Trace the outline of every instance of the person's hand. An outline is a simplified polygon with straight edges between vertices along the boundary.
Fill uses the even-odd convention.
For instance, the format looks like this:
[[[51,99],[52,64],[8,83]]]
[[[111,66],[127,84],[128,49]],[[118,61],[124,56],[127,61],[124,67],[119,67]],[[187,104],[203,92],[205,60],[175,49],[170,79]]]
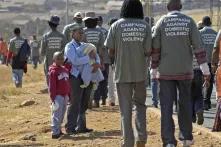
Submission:
[[[158,69],[152,69],[151,68],[150,73],[152,79],[156,79],[160,76],[159,75]]]
[[[203,87],[207,87],[207,89],[210,85],[210,80],[211,76],[209,75],[204,75],[204,82]]]
[[[98,72],[97,71],[100,67],[101,69],[101,65],[97,63],[96,63],[92,65],[93,68],[92,73]]]

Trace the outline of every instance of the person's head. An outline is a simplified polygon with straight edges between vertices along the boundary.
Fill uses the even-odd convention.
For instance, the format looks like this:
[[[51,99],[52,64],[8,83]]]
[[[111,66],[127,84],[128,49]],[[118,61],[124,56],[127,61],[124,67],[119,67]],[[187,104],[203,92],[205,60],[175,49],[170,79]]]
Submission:
[[[62,52],[55,52],[53,56],[53,60],[56,65],[58,66],[62,66],[64,62],[64,54],[63,56]]]
[[[80,25],[75,25],[73,29],[72,36],[72,37],[75,41],[80,42],[83,40],[84,31],[82,26]]]
[[[96,16],[95,12],[86,12],[85,14],[85,18],[82,20],[85,22],[85,26],[88,28],[96,28],[96,27],[98,24],[98,18]]]
[[[98,26],[102,26],[103,24],[103,17],[102,16],[98,16],[98,20],[97,24]]]
[[[200,30],[203,29],[204,25],[203,25],[202,21],[200,21],[197,23],[197,27],[199,31]]]
[[[20,36],[21,30],[20,32],[20,28],[16,28],[14,29],[14,33],[16,36]]]
[[[110,26],[118,20],[117,18],[111,18],[108,23],[109,27]]]
[[[33,37],[33,40],[37,40],[37,39],[36,35],[31,36]]]
[[[203,16],[202,22],[203,26],[211,26],[212,24],[211,18],[209,16],[205,16],[204,18]]]
[[[52,30],[55,30],[59,24],[60,22],[60,18],[58,16],[54,15],[52,16],[51,16],[50,20],[48,22],[49,25]]]
[[[81,12],[76,12],[74,15],[74,16],[73,20],[78,23],[81,24],[83,21],[83,17]]]
[[[141,2],[139,1],[141,0],[124,0],[123,4],[121,8],[121,12],[120,14],[121,18],[129,18],[142,19],[144,18],[143,7]]]
[[[169,0],[167,4],[167,7],[168,11],[180,11],[182,8],[182,4],[181,0]]]
[[[3,37],[0,37],[0,41],[4,41]]]

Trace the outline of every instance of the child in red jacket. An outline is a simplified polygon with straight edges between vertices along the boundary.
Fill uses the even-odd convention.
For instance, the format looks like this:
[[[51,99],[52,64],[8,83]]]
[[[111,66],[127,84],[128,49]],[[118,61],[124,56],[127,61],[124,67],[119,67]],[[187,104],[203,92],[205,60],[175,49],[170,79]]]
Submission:
[[[61,130],[61,125],[63,121],[66,110],[67,102],[69,98],[68,96],[70,92],[69,77],[69,73],[67,69],[63,66],[64,60],[63,54],[60,52],[55,52],[53,57],[54,63],[50,66],[49,71],[49,88],[50,96],[52,103],[52,125],[51,123],[52,129],[52,137],[53,139],[57,139],[63,134]]]

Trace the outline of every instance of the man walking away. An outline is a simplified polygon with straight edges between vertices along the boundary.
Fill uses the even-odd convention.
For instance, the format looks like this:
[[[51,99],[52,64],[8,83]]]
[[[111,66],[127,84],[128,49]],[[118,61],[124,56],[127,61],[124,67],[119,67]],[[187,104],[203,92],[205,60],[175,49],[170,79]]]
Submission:
[[[111,57],[115,57],[115,80],[117,84],[117,90],[119,102],[121,117],[121,124],[123,136],[123,140],[122,147],[134,147],[135,142],[137,147],[144,147],[147,141],[146,120],[146,107],[145,103],[146,99],[146,88],[145,84],[146,76],[146,58],[151,52],[151,29],[149,25],[143,20],[144,18],[143,10],[141,2],[138,0],[124,0],[121,10],[121,19],[114,23],[111,27],[104,45],[107,46]],[[132,124],[132,111],[133,107],[135,114],[135,131],[133,131]]]
[[[193,77],[193,69],[192,65],[193,61],[193,52],[195,55],[198,63],[202,71],[206,81],[208,81],[210,73],[206,60],[206,53],[202,46],[199,32],[195,23],[193,19],[181,13],[180,11],[182,8],[181,0],[168,0],[167,6],[169,13],[161,18],[157,23],[153,36],[153,45],[151,67],[153,70],[153,75],[157,75],[157,70],[159,70],[160,93],[159,95],[160,99],[161,111],[161,134],[164,147],[175,147],[177,144],[177,142],[174,135],[175,131],[175,127],[174,122],[172,117],[173,113],[173,103],[177,93],[177,88],[179,92],[178,107],[179,105],[178,116],[178,120],[180,129],[180,133],[179,138],[182,142],[184,147],[188,147],[193,144],[192,125],[192,116],[191,93],[191,81]]]
[[[211,61],[213,48],[217,34],[218,33],[214,30],[213,30],[211,26],[212,24],[210,17],[206,16],[205,16],[202,21],[202,26],[203,24],[204,28],[200,30],[201,37],[205,48],[207,53],[207,58],[208,64],[210,71],[211,75],[210,80],[210,85],[207,89],[206,87],[206,93],[202,94],[205,96],[204,99],[204,109],[207,110],[211,109],[211,97],[213,89],[214,78],[214,74],[212,73],[211,66]]]
[[[63,52],[66,44],[66,40],[63,34],[58,31],[57,32],[57,28],[60,22],[60,18],[59,17],[54,15],[55,16],[51,16],[51,18],[48,22],[49,27],[50,25],[51,30],[47,33],[43,35],[43,38],[41,44],[41,56],[44,57],[44,70],[47,84],[48,86],[48,70],[50,65],[52,65],[53,61],[53,54],[58,51]],[[48,88],[41,90],[42,93],[46,93],[48,92]]]
[[[36,35],[33,35],[33,39],[30,44],[31,50],[31,58],[34,70],[35,69],[36,69],[38,65],[40,53],[40,49],[39,51],[40,47],[40,44],[38,40],[37,39]]]

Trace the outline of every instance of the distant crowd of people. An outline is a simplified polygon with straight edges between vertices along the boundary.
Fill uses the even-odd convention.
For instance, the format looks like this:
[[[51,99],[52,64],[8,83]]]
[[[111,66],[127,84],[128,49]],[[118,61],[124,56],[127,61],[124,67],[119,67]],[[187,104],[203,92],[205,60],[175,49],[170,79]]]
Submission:
[[[86,126],[86,112],[88,108],[96,107],[100,107],[100,100],[102,105],[106,105],[107,98],[109,98],[109,106],[115,106],[115,88],[117,92],[120,110],[121,120],[121,127],[123,138],[122,147],[132,147],[136,144],[137,147],[144,147],[147,142],[146,113],[146,99],[147,73],[149,73],[152,92],[152,98],[153,106],[157,108],[160,103],[161,115],[161,135],[163,143],[163,147],[173,147],[177,146],[177,141],[175,137],[175,125],[172,117],[173,113],[173,107],[175,102],[179,125],[179,139],[182,143],[184,147],[188,147],[194,144],[192,132],[193,128],[192,123],[196,123],[201,126],[204,122],[204,110],[211,110],[211,98],[214,82],[216,82],[217,111],[213,131],[221,131],[221,82],[220,53],[221,31],[218,33],[212,29],[212,22],[209,16],[203,17],[202,21],[197,26],[193,19],[181,12],[182,6],[181,0],[169,0],[167,4],[168,14],[163,16],[154,24],[154,19],[149,17],[144,17],[142,3],[138,0],[125,0],[121,8],[120,19],[112,18],[109,22],[109,31],[102,27],[104,19],[100,16],[96,16],[95,12],[86,12],[84,18],[81,12],[77,12],[74,16],[72,23],[64,27],[63,34],[56,29],[60,23],[60,18],[54,14],[48,22],[51,30],[43,36],[41,44],[34,35],[33,39],[30,43],[20,35],[20,29],[15,27],[14,31],[15,37],[11,39],[9,45],[0,37],[0,49],[2,57],[2,63],[7,65],[10,63],[12,67],[12,74],[16,87],[22,87],[22,81],[23,73],[27,71],[27,64],[30,55],[33,63],[33,68],[37,68],[40,58],[44,56],[44,66],[47,88],[42,90],[42,92],[49,92],[51,100],[52,116],[52,139],[59,139],[63,134],[61,127],[66,111],[67,113],[67,121],[65,125],[65,129],[67,134],[71,135],[79,133],[86,133],[94,131]],[[132,125],[132,112],[135,112],[135,120],[134,131]]]

